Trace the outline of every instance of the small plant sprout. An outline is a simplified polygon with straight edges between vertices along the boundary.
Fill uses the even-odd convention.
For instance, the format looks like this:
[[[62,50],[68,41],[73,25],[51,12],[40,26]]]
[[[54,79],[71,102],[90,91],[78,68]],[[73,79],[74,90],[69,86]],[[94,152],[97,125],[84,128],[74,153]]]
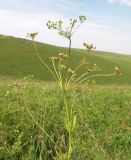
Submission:
[[[84,16],[83,15],[79,16],[77,19],[73,18],[75,19],[71,19],[70,18],[68,27],[65,27],[64,29],[63,25],[63,21],[61,20],[60,20],[53,22],[49,20],[47,23],[48,30],[49,29],[53,29],[58,31],[59,35],[60,35],[68,39],[69,41],[69,56],[71,55],[71,51],[72,37],[77,30],[83,22],[85,22],[87,18]]]

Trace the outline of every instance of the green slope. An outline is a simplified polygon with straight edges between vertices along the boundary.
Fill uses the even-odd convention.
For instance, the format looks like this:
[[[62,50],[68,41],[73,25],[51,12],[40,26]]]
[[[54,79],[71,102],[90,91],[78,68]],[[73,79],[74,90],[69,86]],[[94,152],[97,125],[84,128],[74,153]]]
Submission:
[[[29,40],[28,40],[12,37],[8,37],[0,39],[0,77],[7,77],[22,78],[27,75],[32,74],[34,75],[35,79],[44,80],[52,80],[52,78],[47,70],[40,62],[35,53],[33,43]],[[114,72],[114,67],[117,66],[121,69],[122,73],[123,73],[122,76],[118,76],[106,78],[97,78],[97,83],[100,84],[116,84],[120,85],[123,84],[127,85],[131,84],[131,56],[127,55],[116,54],[104,52],[97,52],[89,53],[88,54],[86,50],[78,49],[72,49],[72,54],[71,61],[70,63],[72,67],[84,56],[87,55],[90,62],[91,61],[99,65],[101,69],[101,73],[112,73],[113,70]],[[50,62],[48,57],[52,56],[56,54],[60,51],[65,53],[68,52],[67,48],[58,47],[45,44],[41,43],[37,43],[40,55],[45,59],[47,63],[51,63]]]

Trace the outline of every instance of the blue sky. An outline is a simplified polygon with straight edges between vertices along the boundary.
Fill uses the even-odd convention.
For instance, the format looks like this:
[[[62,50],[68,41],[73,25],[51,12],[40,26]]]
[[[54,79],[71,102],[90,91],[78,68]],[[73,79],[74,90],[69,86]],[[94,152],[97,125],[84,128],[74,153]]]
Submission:
[[[78,16],[82,14],[87,16],[87,22],[83,24],[81,28],[78,30],[73,38],[73,47],[82,48],[83,41],[85,42],[94,43],[98,50],[110,51],[128,54],[131,54],[131,0],[0,0],[1,3],[0,8],[0,34],[12,35],[25,38],[27,33],[37,31],[40,33],[37,40],[46,43],[62,46],[68,46],[68,41],[60,36],[54,31],[48,30],[45,25],[48,19],[54,20],[59,19],[63,19],[67,23],[68,18],[73,18]]]

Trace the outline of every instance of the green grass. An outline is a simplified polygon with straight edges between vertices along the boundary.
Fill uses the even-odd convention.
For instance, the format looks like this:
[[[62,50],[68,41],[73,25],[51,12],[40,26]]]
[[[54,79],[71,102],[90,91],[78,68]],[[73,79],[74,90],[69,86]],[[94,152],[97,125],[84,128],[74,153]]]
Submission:
[[[39,61],[35,53],[32,41],[11,37],[0,39],[0,160],[53,160],[55,156],[56,160],[67,160],[67,158],[60,159],[56,158],[56,148],[57,145],[62,154],[67,154],[68,138],[69,136],[65,126],[65,105],[63,99],[62,91],[60,90],[47,70]],[[130,122],[131,90],[130,83],[131,85],[131,64],[131,56],[116,54],[112,53],[98,52],[89,53],[85,50],[79,49],[72,49],[72,54],[68,65],[74,68],[81,58],[86,55],[91,62],[98,64],[101,68],[101,72],[106,74],[114,72],[114,67],[117,66],[122,69],[122,76],[117,76],[106,78],[97,78],[97,84],[103,84],[94,86],[91,90],[84,84],[74,90],[67,90],[67,104],[73,114],[71,118],[75,115],[77,117],[76,122],[77,124],[72,136],[71,146],[73,147],[73,152],[70,159],[73,160],[130,160],[131,158],[130,154],[131,130]],[[40,43],[37,43],[41,57],[50,65],[49,57],[56,55],[58,51],[66,53],[68,52],[67,48],[63,48]],[[34,80],[29,83],[21,78],[31,74],[34,74]],[[52,137],[50,139],[48,135]],[[75,101],[74,99],[77,94]]]
[[[51,160],[54,154],[54,146],[51,140],[39,128],[34,122],[28,113],[26,107],[28,108],[35,118],[38,123],[45,129],[48,134],[50,134],[57,144],[59,145],[63,134],[64,137],[64,119],[63,119],[65,110],[63,107],[63,99],[60,90],[53,84],[42,82],[32,82],[24,91],[20,88],[26,83],[22,81],[16,82],[21,84],[20,86],[14,85],[14,82],[8,81],[11,86],[7,86],[7,82],[0,85],[0,155],[0,160],[12,160],[16,159],[25,160],[40,160],[40,154],[43,160]],[[77,116],[77,126],[73,135],[73,149],[72,160],[103,160],[107,159],[112,160],[131,160],[130,151],[130,142],[131,138],[130,125],[131,88],[128,86],[116,87],[118,86],[95,86],[92,91],[90,90],[84,90],[81,88],[75,92],[77,95],[73,110]],[[73,95],[74,91],[71,91],[67,96]],[[73,101],[69,98],[70,103]]]
[[[52,78],[50,74],[45,67],[43,67],[36,55],[35,52],[33,44],[31,41],[23,39],[11,37],[5,37],[7,38],[0,39],[0,75],[1,79],[7,77],[17,79],[25,77],[27,75],[33,74],[35,79],[49,81],[54,79]],[[97,63],[101,70],[100,74],[101,73],[105,73],[106,74],[114,72],[114,67],[117,66],[119,67],[122,73],[122,76],[115,77],[101,78],[96,78],[98,84],[107,84],[130,85],[131,83],[131,75],[130,77],[131,71],[131,56],[127,55],[113,54],[115,53],[98,52],[98,51],[91,53],[87,53],[87,51],[86,50],[78,49],[72,49],[72,54],[71,61],[69,62],[72,68],[76,65],[83,56],[87,55],[88,59],[93,63]],[[67,53],[69,49],[60,47],[53,46],[46,44],[41,43],[37,43],[38,47],[38,49],[42,58],[50,65],[49,57],[57,54],[59,52],[58,51],[66,53]]]

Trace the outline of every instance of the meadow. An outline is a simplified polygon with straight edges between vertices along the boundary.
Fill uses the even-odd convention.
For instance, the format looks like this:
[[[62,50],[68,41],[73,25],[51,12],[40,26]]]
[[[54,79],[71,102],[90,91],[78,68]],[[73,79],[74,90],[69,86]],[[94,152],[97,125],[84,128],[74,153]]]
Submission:
[[[67,90],[67,102],[68,108],[73,119],[70,120],[71,123],[66,123],[65,108],[65,103],[63,100],[63,95],[61,90],[54,81],[53,77],[41,63],[37,57],[32,41],[13,37],[7,37],[0,40],[0,160],[54,160],[105,160],[130,160],[131,158],[130,151],[131,153],[131,130],[130,126],[131,100],[131,64],[131,56],[119,54],[94,51],[90,53],[83,49],[72,49],[71,57],[67,65],[71,66],[73,69],[77,63],[78,64],[82,57],[86,56],[91,63],[90,68],[93,64],[97,64],[100,68],[99,72],[106,74],[114,73],[114,67],[118,66],[123,75],[117,76],[92,78],[96,81],[96,84],[86,85],[88,84],[83,84],[76,88]],[[67,53],[69,49],[36,42],[40,56],[44,59],[49,66],[52,67],[49,57],[51,57],[61,52]],[[67,155],[69,148],[69,132],[67,124],[71,125],[73,132],[71,132],[71,149],[69,157]],[[33,79],[26,75],[34,75]],[[77,73],[81,74],[83,68]]]
[[[54,146],[52,142],[40,127],[44,128],[49,135],[60,145],[60,143],[64,142],[64,128],[62,127],[64,123],[63,116],[64,118],[64,111],[62,97],[60,90],[55,85],[45,82],[30,82],[26,88],[27,89],[22,89],[24,85],[24,80],[13,82],[9,81],[10,86],[4,85],[0,85],[0,101],[1,106],[0,115],[0,125],[1,129],[0,134],[0,159],[6,160],[23,159],[21,160],[52,159],[54,155],[55,157]],[[103,160],[107,159],[112,160],[130,160],[130,124],[131,88],[127,86],[120,87],[111,85],[113,86],[96,86],[90,90],[84,90],[85,86],[76,91],[77,93],[77,98],[73,106],[74,111],[77,116],[77,125],[73,137],[73,147],[74,151],[71,158],[73,160]],[[73,91],[69,93],[69,97],[74,93]],[[64,146],[62,150],[64,153]],[[38,122],[40,126],[37,125]]]

